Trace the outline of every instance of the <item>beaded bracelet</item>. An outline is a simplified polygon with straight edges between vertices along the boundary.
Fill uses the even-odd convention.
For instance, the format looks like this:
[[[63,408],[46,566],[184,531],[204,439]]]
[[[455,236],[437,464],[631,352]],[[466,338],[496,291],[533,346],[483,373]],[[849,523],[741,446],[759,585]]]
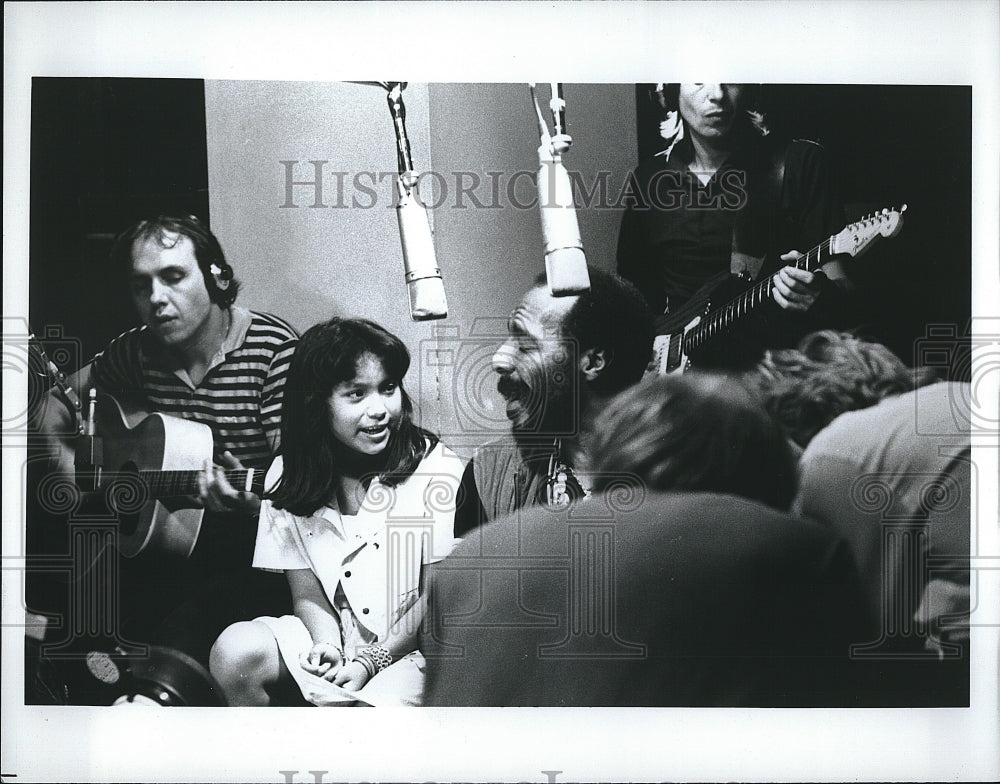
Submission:
[[[377,645],[370,645],[362,648],[357,652],[353,660],[362,664],[368,672],[370,677],[372,677],[390,666],[393,662],[393,658],[388,649],[383,646]]]
[[[353,662],[360,663],[365,669],[367,673],[367,678],[370,679],[375,675],[374,663],[366,656],[360,655],[351,660]]]

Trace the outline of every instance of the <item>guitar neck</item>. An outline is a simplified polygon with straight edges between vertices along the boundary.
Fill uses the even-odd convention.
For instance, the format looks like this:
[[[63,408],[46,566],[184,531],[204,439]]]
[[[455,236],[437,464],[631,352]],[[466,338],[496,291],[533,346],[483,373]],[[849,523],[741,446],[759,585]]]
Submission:
[[[751,286],[726,304],[708,313],[687,334],[684,339],[686,353],[691,349],[696,349],[771,298],[774,277],[769,275],[763,280]],[[792,266],[809,271],[815,271],[831,260],[831,240],[828,238],[795,261]]]
[[[197,470],[139,470],[139,477],[147,488],[151,498],[166,498],[198,494],[198,477],[201,472]],[[224,472],[226,478],[234,488],[259,494],[262,492],[265,472],[257,469],[232,469]]]

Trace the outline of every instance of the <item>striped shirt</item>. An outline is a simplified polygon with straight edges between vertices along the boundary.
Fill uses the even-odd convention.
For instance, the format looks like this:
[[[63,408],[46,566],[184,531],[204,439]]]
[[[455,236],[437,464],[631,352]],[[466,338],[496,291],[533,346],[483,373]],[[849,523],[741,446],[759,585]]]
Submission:
[[[217,459],[227,449],[248,467],[266,468],[277,451],[280,437],[281,400],[292,354],[298,338],[296,331],[288,324],[275,316],[231,307],[231,329],[205,377],[196,386],[183,369],[177,368],[164,348],[144,327],[135,328],[114,339],[94,360],[91,367],[92,379],[98,388],[152,411],[196,421],[211,427]]]

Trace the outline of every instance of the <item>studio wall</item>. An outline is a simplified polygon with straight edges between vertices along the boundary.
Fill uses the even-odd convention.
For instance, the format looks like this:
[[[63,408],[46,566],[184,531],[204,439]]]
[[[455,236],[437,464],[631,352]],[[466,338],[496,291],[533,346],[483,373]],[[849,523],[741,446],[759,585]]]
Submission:
[[[369,317],[402,336],[415,358],[405,383],[421,407],[422,422],[466,454],[485,437],[507,427],[489,358],[505,331],[506,316],[544,266],[539,210],[533,203],[538,141],[537,123],[526,84],[409,84],[403,92],[414,166],[427,173],[419,190],[431,209],[435,247],[449,302],[449,318],[430,322],[411,321],[392,191],[397,166],[395,140],[385,90],[375,84],[296,82],[205,81],[205,94],[211,224],[243,282],[241,304],[281,315],[301,330],[332,315]],[[634,88],[630,85],[565,85],[569,129],[574,141],[565,162],[590,188],[604,170],[611,191],[616,191],[636,161]],[[620,214],[617,209],[579,209],[581,233],[590,263],[612,270]],[[543,109],[548,120],[548,85],[542,85]],[[319,171],[321,196],[313,184]]]

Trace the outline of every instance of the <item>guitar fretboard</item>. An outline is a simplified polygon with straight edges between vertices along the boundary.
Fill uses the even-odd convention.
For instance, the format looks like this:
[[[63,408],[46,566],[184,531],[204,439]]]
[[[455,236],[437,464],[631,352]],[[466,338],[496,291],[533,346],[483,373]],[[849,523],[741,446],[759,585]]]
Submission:
[[[773,276],[769,276],[764,280],[748,288],[725,305],[713,311],[702,319],[697,325],[687,332],[684,338],[684,353],[687,354],[727,329],[735,322],[745,316],[765,301],[771,298],[773,286]],[[830,247],[832,238],[828,238],[794,262],[794,267],[812,272],[831,260]]]
[[[147,488],[151,498],[165,498],[198,494],[198,477],[201,471],[191,470],[159,470],[155,471],[139,471],[138,476]],[[263,472],[253,469],[234,469],[223,472],[228,480],[236,490],[254,489],[257,484],[263,482]]]

